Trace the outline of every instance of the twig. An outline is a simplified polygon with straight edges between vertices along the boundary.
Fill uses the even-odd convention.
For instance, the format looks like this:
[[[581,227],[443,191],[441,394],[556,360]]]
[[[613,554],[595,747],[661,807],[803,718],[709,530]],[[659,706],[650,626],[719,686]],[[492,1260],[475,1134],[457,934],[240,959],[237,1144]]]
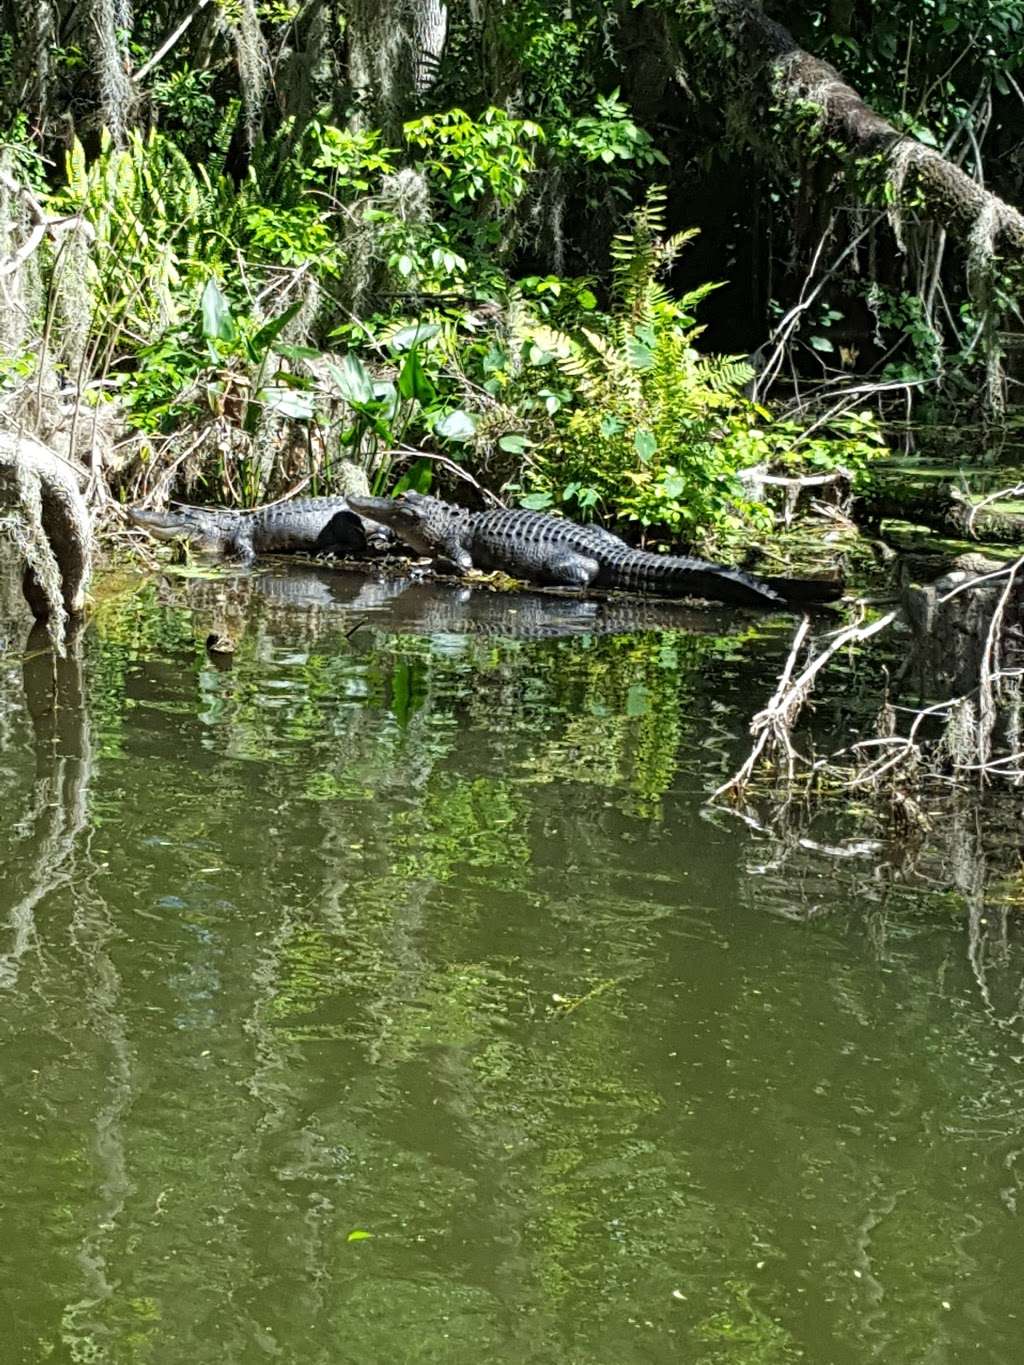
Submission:
[[[61,229],[80,230],[92,241],[95,237],[95,231],[90,223],[80,214],[50,217],[31,189],[13,178],[8,172],[0,169],[0,184],[11,193],[20,197],[26,204],[34,226],[20,247],[4,260],[0,260],[0,277],[15,274],[38,247],[46,235]]]
[[[766,708],[753,718],[750,730],[756,741],[750,754],[740,770],[712,794],[710,800],[715,802],[724,792],[741,789],[753,772],[758,760],[770,743],[784,746],[791,777],[794,763],[800,756],[792,746],[790,732],[813,687],[815,678],[837,652],[851,644],[860,644],[888,627],[898,615],[895,611],[866,626],[854,624],[836,633],[825,648],[794,678],[796,661],[810,628],[809,618],[804,618],[797,631],[774,695]]]
[[[396,462],[407,462],[414,459],[424,459],[439,464],[460,479],[473,487],[485,500],[498,507],[504,506],[501,499],[484,487],[466,470],[448,457],[437,453],[423,451],[403,444],[395,448],[383,451],[381,459],[390,458]]]
[[[141,82],[159,64],[181,38],[201,11],[209,4],[212,0],[198,0],[196,6],[153,54],[134,74],[134,81]]]

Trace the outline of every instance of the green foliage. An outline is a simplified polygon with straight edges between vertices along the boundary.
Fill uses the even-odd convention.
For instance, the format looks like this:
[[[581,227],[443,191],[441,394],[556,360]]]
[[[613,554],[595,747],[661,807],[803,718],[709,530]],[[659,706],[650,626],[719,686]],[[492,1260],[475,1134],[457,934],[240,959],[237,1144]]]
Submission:
[[[629,521],[688,539],[768,524],[766,510],[751,502],[738,476],[747,466],[778,461],[801,442],[799,426],[777,421],[741,393],[754,372],[740,358],[703,355],[693,345],[702,329],[696,324],[696,308],[715,286],[704,284],[676,300],[658,279],[693,235],[693,231],[664,236],[664,194],[655,190],[631,217],[629,231],[617,237],[613,248],[612,313],[573,333],[533,328],[533,346],[545,346],[573,392],[572,403],[557,405],[554,429],[529,452],[523,484],[525,505],[536,507],[563,506],[571,515]],[[862,464],[873,447],[860,418],[844,439],[820,433],[804,452],[808,465]]]
[[[610,190],[620,197],[629,198],[638,174],[668,163],[668,158],[655,145],[651,136],[634,121],[616,89],[610,95],[596,95],[593,111],[556,127],[552,142],[557,160],[580,176],[583,183],[582,192],[588,200],[604,197],[603,191]]]
[[[342,129],[313,119],[306,129],[298,163],[306,183],[322,185],[334,196],[344,201],[350,201],[379,187],[381,178],[396,169],[395,151],[381,146],[382,136],[378,130]]]
[[[512,209],[525,193],[528,177],[535,169],[535,147],[544,141],[544,130],[533,121],[514,118],[492,106],[475,120],[458,108],[407,123],[404,130],[407,143],[425,153],[421,165],[453,207],[487,201],[502,209]]]
[[[174,71],[153,84],[151,96],[161,130],[189,157],[199,160],[218,142],[224,111],[219,110],[213,93],[214,73],[209,69],[193,69],[185,67]]]

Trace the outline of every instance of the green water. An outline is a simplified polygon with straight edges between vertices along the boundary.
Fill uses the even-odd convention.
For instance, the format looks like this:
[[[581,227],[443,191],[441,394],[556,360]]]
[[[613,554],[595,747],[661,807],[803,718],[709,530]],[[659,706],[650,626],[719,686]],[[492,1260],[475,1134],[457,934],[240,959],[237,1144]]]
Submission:
[[[0,655],[0,1152],[0,1360],[196,1364],[274,1360],[304,1365],[503,1361],[555,1365],[1024,1361],[1022,945],[1012,898],[962,824],[922,866],[908,872],[898,849],[866,843],[855,811],[808,847],[779,845],[703,801],[742,755],[743,730],[786,650],[791,622],[691,613],[626,635],[551,598],[517,613],[528,638],[514,639],[508,600],[478,593],[468,604],[439,589],[373,590],[325,575],[288,594],[288,580],[133,582],[98,608],[75,667],[63,669],[57,718],[48,711],[46,661]],[[211,629],[232,636],[234,652],[212,659],[200,642]]]

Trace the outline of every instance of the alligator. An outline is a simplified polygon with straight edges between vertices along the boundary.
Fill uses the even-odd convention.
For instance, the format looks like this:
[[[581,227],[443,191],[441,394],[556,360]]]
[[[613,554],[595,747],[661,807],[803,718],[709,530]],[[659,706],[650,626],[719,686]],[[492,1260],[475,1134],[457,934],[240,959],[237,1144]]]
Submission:
[[[350,496],[350,506],[357,512],[393,529],[397,536],[420,555],[428,555],[461,575],[474,568],[500,570],[511,576],[549,585],[580,588],[599,587],[672,597],[685,596],[771,609],[784,609],[794,602],[827,602],[842,596],[842,584],[826,580],[758,579],[738,569],[690,557],[662,555],[634,549],[613,533],[595,526],[583,526],[546,513],[522,509],[491,509],[475,512],[409,490],[392,499]]]
[[[179,505],[164,513],[133,506],[126,509],[130,522],[161,541],[184,541],[192,551],[250,561],[257,555],[292,553],[355,555],[384,553],[394,545],[394,532],[358,514],[352,507],[350,498],[332,497],[297,499],[249,511]]]

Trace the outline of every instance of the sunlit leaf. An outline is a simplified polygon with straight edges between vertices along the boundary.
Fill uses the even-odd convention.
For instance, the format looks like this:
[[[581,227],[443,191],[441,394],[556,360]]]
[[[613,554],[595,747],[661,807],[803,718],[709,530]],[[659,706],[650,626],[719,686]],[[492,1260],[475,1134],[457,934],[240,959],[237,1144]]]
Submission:
[[[657,439],[653,433],[645,429],[639,429],[634,436],[634,449],[641,460],[645,463],[649,461],[657,451],[658,447]]]
[[[521,506],[528,509],[542,511],[550,508],[554,500],[551,494],[547,492],[537,492],[526,495],[520,499]]]
[[[416,323],[400,329],[387,339],[387,344],[394,350],[400,352],[416,346],[438,335],[441,329],[439,325],[431,323]]]
[[[230,341],[234,339],[236,331],[228,301],[212,275],[204,286],[201,298],[202,330],[205,339]]]
[[[309,393],[282,386],[263,389],[257,396],[259,402],[263,403],[268,410],[292,419],[303,420],[311,418],[314,412],[313,396]]]
[[[339,365],[329,364],[328,369],[335,381],[342,397],[352,403],[365,404],[373,401],[375,396],[372,378],[360,359],[352,354],[346,354]]]
[[[525,435],[518,433],[509,433],[499,438],[498,443],[499,448],[509,453],[516,454],[524,454],[529,445],[529,440]]]
[[[436,434],[446,439],[456,442],[464,442],[470,440],[476,433],[476,423],[469,413],[462,409],[456,409],[443,416],[436,424],[434,429]]]

